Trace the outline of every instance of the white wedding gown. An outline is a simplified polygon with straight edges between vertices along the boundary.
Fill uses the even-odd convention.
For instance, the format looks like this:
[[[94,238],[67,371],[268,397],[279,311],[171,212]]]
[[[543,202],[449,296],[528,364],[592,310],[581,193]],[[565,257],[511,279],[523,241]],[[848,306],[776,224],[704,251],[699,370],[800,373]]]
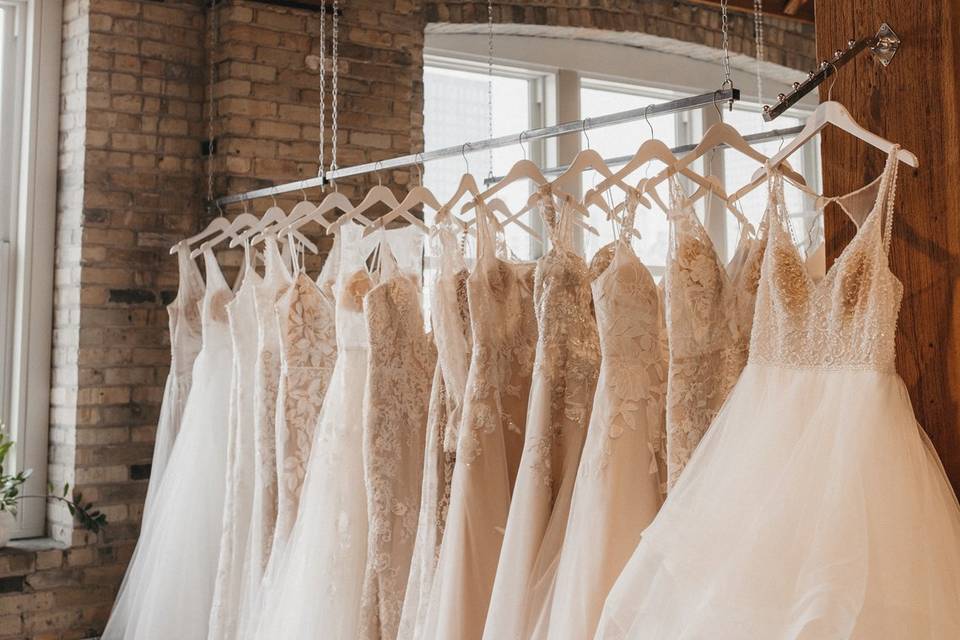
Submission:
[[[367,499],[364,487],[363,444],[364,404],[368,343],[363,312],[363,299],[373,284],[364,262],[380,236],[361,237],[363,228],[353,222],[340,227],[340,253],[335,286],[337,357],[320,414],[300,496],[300,509],[286,545],[263,583],[258,611],[253,612],[250,636],[262,640],[312,640],[316,638],[335,640],[353,640],[357,637],[362,589],[367,552]],[[394,232],[388,230],[386,237],[392,239]]]
[[[859,231],[822,280],[813,280],[789,234],[780,176],[772,178],[768,237],[756,307],[748,365],[614,587],[606,603],[596,639],[717,640],[938,640],[960,638],[960,508],[934,450],[914,417],[907,391],[895,368],[896,324],[903,288],[887,266],[897,164],[895,147],[879,182],[836,200],[849,207],[875,191],[877,200],[865,217],[848,210]]]
[[[211,251],[204,251],[207,284],[202,304],[203,346],[194,364],[193,383],[183,415],[181,426],[149,515],[145,518],[135,552],[102,638],[106,640],[202,640],[206,638],[220,544],[225,483],[232,360],[232,349],[226,306],[233,296]]]
[[[204,291],[204,282],[194,260],[190,259],[190,248],[185,244],[179,244],[177,251],[179,282],[177,296],[167,307],[169,318],[169,331],[171,347],[171,367],[166,381],[157,427],[149,481],[144,507],[144,513],[148,512],[160,483],[181,423],[183,413],[192,382],[192,371],[195,360],[202,346],[200,307]]]

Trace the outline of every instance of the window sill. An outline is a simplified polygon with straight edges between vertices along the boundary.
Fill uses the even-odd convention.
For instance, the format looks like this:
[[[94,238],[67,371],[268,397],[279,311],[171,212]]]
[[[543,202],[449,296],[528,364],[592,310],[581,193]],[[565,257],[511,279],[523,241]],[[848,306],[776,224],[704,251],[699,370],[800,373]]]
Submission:
[[[16,554],[27,552],[38,552],[54,550],[65,550],[69,546],[50,537],[38,537],[13,540],[4,547],[0,547],[0,556],[7,553]]]

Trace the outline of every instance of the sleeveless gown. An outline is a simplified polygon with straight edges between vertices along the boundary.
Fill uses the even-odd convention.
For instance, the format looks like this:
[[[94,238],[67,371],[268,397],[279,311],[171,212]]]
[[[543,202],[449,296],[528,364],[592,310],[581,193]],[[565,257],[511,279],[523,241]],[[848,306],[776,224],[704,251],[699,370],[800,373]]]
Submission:
[[[574,489],[566,533],[553,580],[551,601],[542,611],[531,639],[578,640],[593,637],[606,596],[640,539],[640,532],[653,520],[662,502],[662,480],[665,476],[662,461],[667,365],[667,348],[662,299],[654,278],[632,250],[628,230],[632,228],[636,203],[631,201],[620,238],[612,245],[612,252],[601,250],[594,259],[590,271],[599,273],[592,284],[602,358],[592,414]]]
[[[358,637],[368,640],[396,640],[413,551],[420,507],[424,449],[432,375],[436,362],[436,350],[425,331],[421,308],[419,274],[422,249],[422,233],[417,227],[409,226],[392,232],[404,240],[393,244],[381,239],[378,250],[378,281],[364,298],[364,310],[369,346],[364,405],[363,457],[368,519],[367,548]],[[399,262],[394,257],[395,251],[403,251]]]
[[[960,508],[934,450],[915,419],[907,391],[895,368],[895,331],[903,287],[888,267],[896,171],[895,147],[878,184],[861,191],[876,190],[876,203],[865,217],[853,215],[859,232],[821,280],[812,280],[790,235],[779,175],[772,178],[767,218],[770,223],[747,367],[609,596],[596,637],[602,639],[774,639],[927,640],[960,637]],[[857,192],[839,200],[860,199]]]
[[[449,504],[456,449],[456,439],[462,408],[470,356],[471,339],[466,284],[467,272],[465,262],[456,238],[457,227],[448,222],[437,224],[432,233],[434,252],[440,261],[431,302],[431,322],[438,355],[432,383],[425,443],[421,504],[410,572],[406,587],[402,613],[397,636],[399,640],[410,640],[421,637],[441,543],[443,538]]]
[[[534,263],[513,263],[496,257],[493,216],[481,202],[477,206],[478,242],[477,264],[466,282],[473,339],[473,350],[467,381],[447,520],[421,638],[426,639],[480,640],[483,629],[523,446],[527,409],[537,337],[537,326],[533,302]]]
[[[317,637],[355,639],[359,629],[361,595],[367,552],[367,512],[363,460],[364,391],[366,382],[368,341],[362,303],[373,284],[365,262],[379,236],[362,237],[363,227],[351,222],[340,227],[339,254],[334,288],[337,356],[319,416],[301,490],[298,513],[285,546],[263,584],[260,602],[246,636],[264,640],[311,640]],[[395,232],[386,231],[388,242]]]
[[[180,429],[148,517],[144,522],[134,555],[102,637],[106,640],[166,640],[170,638],[201,639],[206,637],[219,553],[225,485],[232,359],[232,349],[226,307],[233,295],[220,270],[212,251],[204,251],[207,284],[202,304],[203,345],[194,363],[192,388],[184,410]]]
[[[761,224],[757,238],[749,226],[743,227],[734,256],[729,265],[723,265],[709,236],[682,190],[677,177],[670,177],[670,235],[664,283],[669,354],[666,419],[667,490],[676,483],[690,457],[733,387],[747,361],[748,340],[764,246],[765,225]]]
[[[257,323],[255,311],[255,290],[262,280],[252,265],[250,245],[245,245],[245,278],[227,308],[233,351],[233,361],[230,406],[226,492],[216,584],[210,616],[209,640],[232,640],[236,637],[240,608],[239,600],[244,561],[246,557],[254,488],[254,446],[253,401],[254,373],[257,351]]]
[[[537,261],[534,298],[538,327],[538,339],[526,423],[524,448],[515,485],[483,636],[484,640],[517,640],[528,638],[548,599],[550,586],[565,534],[573,488],[590,417],[600,362],[600,347],[591,305],[589,273],[585,261],[571,249],[571,215],[580,215],[546,189],[540,189],[540,210],[551,237],[551,249]]]
[[[179,429],[192,381],[193,364],[202,346],[200,307],[204,291],[204,282],[195,262],[190,259],[190,248],[182,243],[177,250],[179,281],[177,296],[167,307],[169,319],[169,332],[171,347],[171,367],[166,381],[156,433],[150,475],[144,507],[145,514],[149,511],[163,474]]]

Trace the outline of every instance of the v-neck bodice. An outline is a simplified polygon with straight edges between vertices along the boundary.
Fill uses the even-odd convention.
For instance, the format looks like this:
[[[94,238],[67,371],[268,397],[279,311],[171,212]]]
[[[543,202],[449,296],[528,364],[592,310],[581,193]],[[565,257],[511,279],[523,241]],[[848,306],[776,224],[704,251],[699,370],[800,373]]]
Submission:
[[[816,281],[807,270],[804,261],[790,235],[783,195],[782,179],[777,173],[771,178],[767,217],[770,221],[770,231],[757,302],[750,356],[752,362],[806,367],[859,368],[893,371],[895,358],[894,339],[903,286],[889,269],[887,255],[889,246],[896,184],[897,161],[892,150],[879,182],[874,204],[859,221],[857,234],[823,277]],[[871,191],[876,182],[845,196],[828,200],[842,202]],[[844,207],[848,216],[857,223],[857,211]]]

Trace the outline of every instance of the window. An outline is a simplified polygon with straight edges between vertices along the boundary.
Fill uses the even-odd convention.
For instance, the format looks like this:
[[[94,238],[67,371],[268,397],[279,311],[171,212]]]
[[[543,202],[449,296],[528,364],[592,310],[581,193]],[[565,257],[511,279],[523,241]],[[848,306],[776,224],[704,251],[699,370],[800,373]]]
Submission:
[[[60,3],[35,0],[0,0],[0,148],[5,152],[0,155],[0,417],[16,443],[11,453],[13,469],[34,469],[24,492],[41,495],[45,489],[47,438],[49,423],[49,383],[57,158],[59,95],[59,68],[61,25]],[[16,537],[40,535],[44,529],[44,501],[34,500],[20,504]]]
[[[426,57],[424,74],[424,147],[427,151],[487,138],[489,134],[488,84],[489,80],[486,65],[473,65],[465,61]],[[492,78],[493,136],[501,136],[542,126],[543,114],[541,95],[548,76],[537,72],[497,66]],[[494,171],[506,169],[526,155],[532,159],[542,158],[541,144],[526,142],[522,148],[518,137],[518,144],[493,150],[491,168],[489,152],[464,150],[462,163],[452,158],[425,163],[424,182],[442,203],[454,195],[464,172],[469,169],[483,190],[482,180]],[[519,259],[528,259],[536,256],[537,247],[529,235],[516,225],[508,225],[505,230],[508,246]],[[513,212],[523,208],[530,193],[530,185],[518,183],[506,188],[498,195]]]
[[[493,77],[492,117],[495,137],[547,124],[596,117],[704,92],[722,77],[719,65],[676,54],[585,40],[504,34],[494,42],[499,59]],[[487,37],[480,34],[428,30],[425,78],[425,149],[448,147],[487,137]],[[608,160],[629,157],[651,134],[673,148],[696,144],[710,125],[723,119],[745,135],[764,130],[760,105],[743,100],[721,113],[713,106],[614,125],[527,145],[528,155],[546,171],[570,163],[579,149],[590,148],[598,152],[614,171],[623,165]],[[670,226],[655,204],[651,210],[639,209],[635,223],[642,239],[632,241],[638,255],[656,276],[663,272]],[[705,155],[690,167],[698,173],[715,175],[729,194],[744,185],[759,165],[736,151],[727,150]],[[714,242],[721,259],[730,258],[740,235],[738,221],[715,199],[704,198],[695,203],[696,211]],[[785,191],[797,237],[814,246],[822,240],[822,221],[811,213],[813,202],[790,184]],[[441,199],[452,194],[466,166],[452,158],[429,163],[424,181]],[[592,208],[589,222],[600,233],[596,236],[577,229],[576,241],[587,259],[616,236],[614,226],[599,208]],[[794,168],[803,175],[811,189],[819,191],[818,147],[812,142],[790,160]],[[541,251],[522,230],[508,225],[509,246],[519,257],[534,258]],[[750,221],[758,224],[766,207],[766,188],[762,185],[742,199],[741,206]],[[765,128],[787,128],[801,124],[814,105],[810,96]],[[523,153],[518,144],[493,152],[493,175],[502,176]],[[764,82],[768,95],[787,90],[792,73],[781,69],[766,76]],[[506,190],[505,202],[514,212],[523,206],[531,190],[520,183]],[[471,171],[478,180],[490,171],[487,153],[466,153]],[[597,173],[588,171],[570,194],[581,197],[600,179]],[[631,177],[631,181],[654,175],[664,167],[654,162]],[[773,140],[754,147],[766,156],[774,155],[782,143]],[[670,199],[666,180],[657,187],[664,203]],[[696,186],[681,178],[684,188],[691,193]],[[543,227],[535,215],[528,223]],[[744,97],[752,87],[744,80]],[[610,191],[612,198],[623,197],[615,190]]]

